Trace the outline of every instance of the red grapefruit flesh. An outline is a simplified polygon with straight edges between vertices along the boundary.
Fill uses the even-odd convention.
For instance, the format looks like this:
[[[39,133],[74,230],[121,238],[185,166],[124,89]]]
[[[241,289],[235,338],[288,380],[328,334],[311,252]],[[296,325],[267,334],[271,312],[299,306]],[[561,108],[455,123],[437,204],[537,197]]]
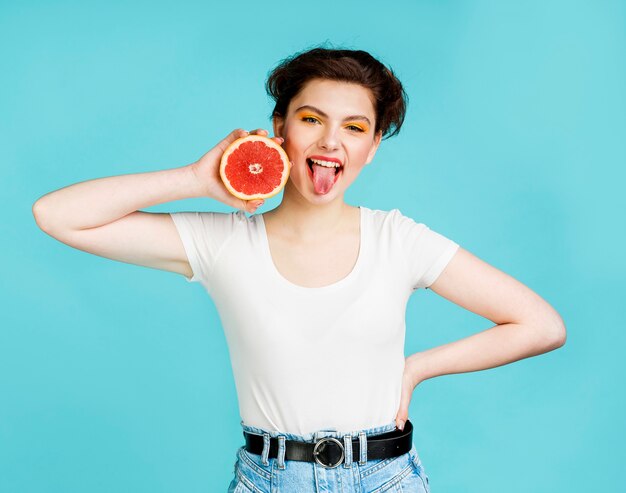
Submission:
[[[286,153],[280,145],[270,138],[258,135],[250,135],[238,139],[228,146],[221,159],[220,174],[222,181],[231,194],[243,200],[262,199],[271,197],[280,192],[288,180],[290,168],[290,161]]]

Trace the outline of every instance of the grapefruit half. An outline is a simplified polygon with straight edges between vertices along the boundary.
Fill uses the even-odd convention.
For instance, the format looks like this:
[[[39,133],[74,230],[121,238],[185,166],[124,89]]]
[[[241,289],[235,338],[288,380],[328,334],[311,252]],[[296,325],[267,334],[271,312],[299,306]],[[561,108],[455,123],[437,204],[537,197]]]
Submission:
[[[276,195],[285,185],[289,177],[290,161],[286,153],[280,145],[270,138],[258,135],[249,135],[238,139],[228,146],[221,158],[220,169],[220,175],[224,184],[231,194],[243,200],[264,199]]]

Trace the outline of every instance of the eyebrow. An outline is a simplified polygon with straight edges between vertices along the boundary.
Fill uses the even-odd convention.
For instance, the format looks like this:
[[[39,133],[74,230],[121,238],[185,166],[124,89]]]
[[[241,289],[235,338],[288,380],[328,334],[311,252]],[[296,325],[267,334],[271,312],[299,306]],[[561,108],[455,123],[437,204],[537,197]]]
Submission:
[[[308,109],[313,111],[317,113],[324,118],[328,118],[328,115],[319,109],[313,106],[309,105],[303,105],[295,110],[296,112],[304,109]],[[366,116],[362,115],[352,115],[345,118],[344,121],[353,120],[363,120],[367,122],[371,127],[371,122]]]

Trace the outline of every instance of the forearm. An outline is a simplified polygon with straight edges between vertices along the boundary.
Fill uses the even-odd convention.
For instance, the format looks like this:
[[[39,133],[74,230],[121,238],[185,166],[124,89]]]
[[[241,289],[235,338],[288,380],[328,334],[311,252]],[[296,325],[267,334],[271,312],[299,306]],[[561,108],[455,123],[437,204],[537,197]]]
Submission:
[[[105,177],[77,183],[49,193],[40,198],[32,208],[38,224],[44,229],[83,229],[101,226],[123,217],[132,212],[158,204],[188,198],[206,196],[204,190],[190,165],[182,167],[151,172]]]
[[[495,326],[466,338],[410,355],[407,359],[407,364],[411,365],[417,383],[424,380],[438,376],[449,374],[471,372],[495,367],[547,352],[562,346],[564,342],[556,331],[519,324],[509,323]]]

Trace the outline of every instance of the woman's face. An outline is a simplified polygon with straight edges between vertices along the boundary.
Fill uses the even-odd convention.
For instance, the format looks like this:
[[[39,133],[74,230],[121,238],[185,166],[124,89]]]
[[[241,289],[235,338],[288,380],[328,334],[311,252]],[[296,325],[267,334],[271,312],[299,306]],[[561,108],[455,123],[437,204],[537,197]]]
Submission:
[[[274,134],[284,138],[283,146],[293,164],[290,173],[290,180],[302,196],[317,201],[323,198],[325,202],[343,195],[348,186],[354,181],[364,166],[373,159],[381,139],[381,132],[374,134],[375,122],[375,113],[370,90],[358,84],[321,79],[313,79],[291,100],[285,117],[274,119]],[[339,168],[331,167],[335,164],[339,164]]]

